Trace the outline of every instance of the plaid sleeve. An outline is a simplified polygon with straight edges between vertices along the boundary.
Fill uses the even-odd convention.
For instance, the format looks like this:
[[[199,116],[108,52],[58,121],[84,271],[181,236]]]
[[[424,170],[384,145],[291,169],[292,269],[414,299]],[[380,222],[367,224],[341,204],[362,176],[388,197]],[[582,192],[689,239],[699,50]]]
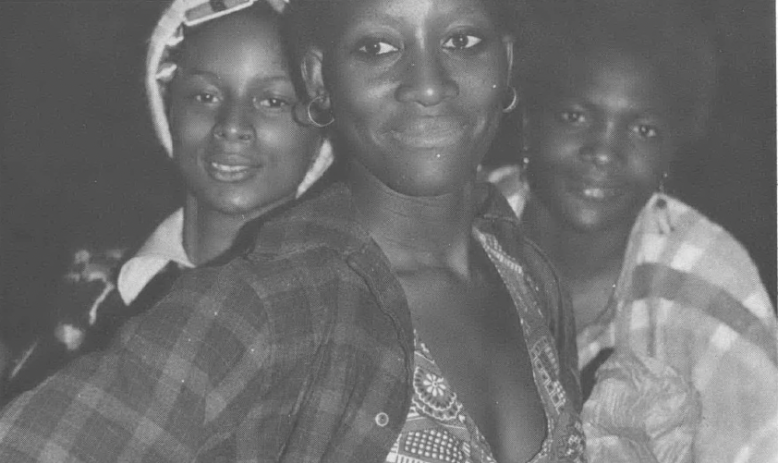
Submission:
[[[262,345],[266,340],[261,310],[253,310],[254,319],[246,320],[244,310],[240,316],[233,314],[235,307],[262,308],[259,296],[227,267],[222,269],[198,269],[180,279],[169,295],[152,310],[128,323],[115,343],[105,353],[88,355],[78,360],[31,392],[24,394],[3,411],[0,421],[0,462],[44,461],[49,462],[79,461],[96,462],[121,461],[193,461],[200,447],[218,429],[209,424],[216,422],[225,411],[235,412],[235,408],[224,407],[230,391],[236,396],[246,379],[233,373],[235,366],[241,362],[251,364],[251,374],[268,367],[270,357]],[[262,390],[251,391],[254,397],[261,396]]]

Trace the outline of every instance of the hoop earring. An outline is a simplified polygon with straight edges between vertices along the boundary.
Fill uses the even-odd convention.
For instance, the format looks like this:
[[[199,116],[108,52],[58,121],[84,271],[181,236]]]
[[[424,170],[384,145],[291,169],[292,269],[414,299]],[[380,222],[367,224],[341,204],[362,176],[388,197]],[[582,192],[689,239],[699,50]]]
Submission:
[[[335,119],[330,112],[330,120],[325,123],[321,123],[315,120],[312,113],[312,107],[314,103],[318,100],[322,100],[326,99],[326,95],[320,94],[313,98],[306,106],[306,110],[307,116],[312,125],[319,128],[324,128],[332,124]]]
[[[509,113],[513,111],[518,105],[518,97],[516,89],[513,86],[509,85],[508,87],[512,95],[512,98],[510,104],[502,109],[503,114],[504,113]]]

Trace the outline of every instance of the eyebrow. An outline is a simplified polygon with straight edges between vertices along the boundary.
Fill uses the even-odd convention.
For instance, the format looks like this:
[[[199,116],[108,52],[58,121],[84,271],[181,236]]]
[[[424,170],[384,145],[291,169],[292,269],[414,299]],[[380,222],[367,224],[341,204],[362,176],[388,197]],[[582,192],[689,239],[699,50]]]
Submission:
[[[213,72],[199,69],[195,68],[189,68],[179,64],[179,68],[183,74],[189,77],[204,77],[211,78],[215,80],[219,81],[221,80],[219,75]]]
[[[189,77],[202,77],[211,78],[217,81],[221,82],[221,76],[215,72],[203,70],[196,68],[189,68],[182,66],[179,68]],[[291,82],[291,76],[282,74],[275,75],[265,76],[255,80],[260,80],[264,82],[274,82],[276,81]]]

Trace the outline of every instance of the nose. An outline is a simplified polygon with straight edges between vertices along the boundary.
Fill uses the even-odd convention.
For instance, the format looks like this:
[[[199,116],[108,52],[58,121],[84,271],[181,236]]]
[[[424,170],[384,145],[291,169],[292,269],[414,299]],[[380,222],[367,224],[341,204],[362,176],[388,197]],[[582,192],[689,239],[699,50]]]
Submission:
[[[623,147],[621,146],[623,142],[620,137],[615,124],[608,122],[606,123],[598,124],[589,134],[584,144],[580,149],[580,153],[583,158],[588,161],[601,166],[607,165],[617,160],[621,157]]]
[[[402,102],[414,102],[426,107],[434,106],[449,98],[457,96],[459,92],[458,85],[451,77],[449,72],[442,63],[439,54],[432,50],[423,50],[418,52],[402,71],[404,75],[401,84],[397,90],[397,99]]]
[[[251,115],[252,109],[237,102],[227,102],[221,109],[213,129],[213,133],[214,137],[224,141],[246,143],[251,142],[256,138],[256,134]]]

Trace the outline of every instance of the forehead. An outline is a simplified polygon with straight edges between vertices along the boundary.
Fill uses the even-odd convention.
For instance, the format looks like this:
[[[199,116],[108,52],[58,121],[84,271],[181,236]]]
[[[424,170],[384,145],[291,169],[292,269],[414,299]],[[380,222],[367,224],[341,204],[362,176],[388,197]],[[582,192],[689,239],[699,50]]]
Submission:
[[[183,45],[181,64],[186,67],[220,68],[225,71],[247,68],[287,69],[280,38],[278,22],[271,17],[260,16],[249,12],[239,12],[201,25],[186,33]]]
[[[571,52],[557,60],[556,64],[550,67],[544,78],[552,84],[549,89],[551,95],[580,98],[594,102],[613,104],[628,107],[656,110],[669,110],[672,105],[672,92],[652,61],[638,54],[614,48],[605,48],[601,47],[581,52]]]
[[[341,18],[341,25],[352,26],[362,23],[377,22],[384,22],[400,24],[409,22],[422,23],[432,18],[441,21],[455,21],[459,19],[471,19],[490,20],[489,13],[483,0],[349,0]]]

